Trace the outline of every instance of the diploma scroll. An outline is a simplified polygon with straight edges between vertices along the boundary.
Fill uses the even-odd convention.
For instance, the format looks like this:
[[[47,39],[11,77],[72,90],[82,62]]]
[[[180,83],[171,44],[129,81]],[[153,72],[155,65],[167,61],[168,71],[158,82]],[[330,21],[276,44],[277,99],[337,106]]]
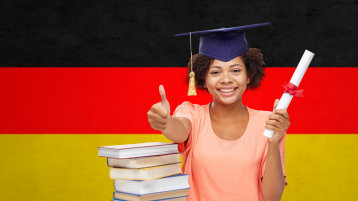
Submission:
[[[309,65],[313,58],[314,55],[315,54],[307,50],[306,49],[293,75],[290,81],[289,85],[293,86],[296,88],[298,87]],[[287,109],[294,95],[288,92],[284,92],[276,108],[277,109]],[[269,129],[265,129],[264,133],[264,137],[265,136],[269,138],[273,138],[272,137],[275,132]]]

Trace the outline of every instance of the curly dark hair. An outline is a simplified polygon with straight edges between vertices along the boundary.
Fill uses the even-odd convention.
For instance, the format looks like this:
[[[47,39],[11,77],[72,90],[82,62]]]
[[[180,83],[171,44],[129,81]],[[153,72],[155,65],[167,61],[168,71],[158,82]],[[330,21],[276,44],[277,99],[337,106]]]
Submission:
[[[250,83],[247,85],[248,89],[254,89],[260,86],[260,82],[264,75],[264,65],[265,65],[263,57],[262,50],[255,48],[251,48],[241,55],[243,59],[245,64],[248,77],[250,79]],[[195,73],[195,78],[196,86],[200,89],[204,89],[206,75],[207,75],[209,68],[211,64],[214,60],[214,58],[199,54],[194,54],[192,60],[193,58],[193,70]],[[188,74],[187,78],[189,81],[189,74],[191,70],[191,62],[190,59],[187,66],[188,68]]]

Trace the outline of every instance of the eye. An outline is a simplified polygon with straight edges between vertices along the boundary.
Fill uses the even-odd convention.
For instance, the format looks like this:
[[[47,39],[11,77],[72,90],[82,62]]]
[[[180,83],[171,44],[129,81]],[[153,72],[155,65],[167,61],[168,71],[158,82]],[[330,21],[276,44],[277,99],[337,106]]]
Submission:
[[[213,75],[221,73],[218,71],[211,71],[210,74],[214,74]]]
[[[239,69],[235,69],[231,72],[238,73],[242,71]]]

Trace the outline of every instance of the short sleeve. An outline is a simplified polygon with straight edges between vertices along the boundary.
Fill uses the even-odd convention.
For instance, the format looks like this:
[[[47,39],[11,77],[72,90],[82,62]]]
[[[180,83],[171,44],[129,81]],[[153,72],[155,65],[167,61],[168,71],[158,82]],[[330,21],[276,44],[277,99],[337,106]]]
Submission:
[[[194,111],[194,107],[192,103],[186,101],[184,102],[176,108],[173,114],[173,116],[180,117],[184,117],[188,119],[192,122],[193,122]]]
[[[285,141],[287,133],[281,138],[280,143],[280,152],[281,162],[283,173],[285,180],[285,185],[287,185],[286,175],[285,166]],[[263,160],[261,167],[261,177],[259,178],[262,178],[264,174],[266,163],[267,153],[268,149],[267,151],[268,146],[267,145],[265,151],[264,155]]]
[[[173,116],[177,117],[186,118],[190,121],[192,126],[191,130],[193,130],[193,125],[195,113],[195,109],[193,104],[189,102],[186,101],[184,102],[176,108],[173,114]],[[192,143],[192,137],[190,133],[188,139],[184,142],[183,143],[179,143],[179,151],[182,152],[186,152],[191,145]]]

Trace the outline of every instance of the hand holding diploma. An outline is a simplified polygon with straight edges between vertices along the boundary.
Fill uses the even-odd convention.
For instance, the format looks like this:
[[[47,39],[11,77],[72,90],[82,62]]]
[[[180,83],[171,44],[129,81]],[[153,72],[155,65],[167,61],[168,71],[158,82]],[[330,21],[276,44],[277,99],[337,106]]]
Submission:
[[[302,96],[301,91],[297,89],[314,55],[315,54],[307,50],[305,50],[304,54],[301,59],[290,81],[287,85],[283,86],[285,87],[285,91],[280,99],[280,100],[276,108],[277,110],[280,109],[287,109],[294,95],[295,96]],[[269,138],[272,138],[274,131],[270,129],[265,129],[264,133],[264,137],[265,136]]]
[[[269,139],[270,141],[271,142],[279,144],[282,137],[286,132],[290,125],[289,117],[288,113],[286,109],[276,109],[277,106],[279,102],[278,98],[277,100],[276,98],[274,106],[273,111],[274,112],[269,115],[269,120],[266,121],[266,125],[265,128],[271,130],[275,132],[275,136],[274,134],[273,137]]]
[[[165,90],[163,86],[161,84],[159,87],[159,93],[161,97],[161,102],[155,103],[157,104],[152,105],[151,109],[147,112],[148,120],[148,121],[153,129],[162,131],[166,129],[168,120],[170,113],[170,105],[166,97]]]

